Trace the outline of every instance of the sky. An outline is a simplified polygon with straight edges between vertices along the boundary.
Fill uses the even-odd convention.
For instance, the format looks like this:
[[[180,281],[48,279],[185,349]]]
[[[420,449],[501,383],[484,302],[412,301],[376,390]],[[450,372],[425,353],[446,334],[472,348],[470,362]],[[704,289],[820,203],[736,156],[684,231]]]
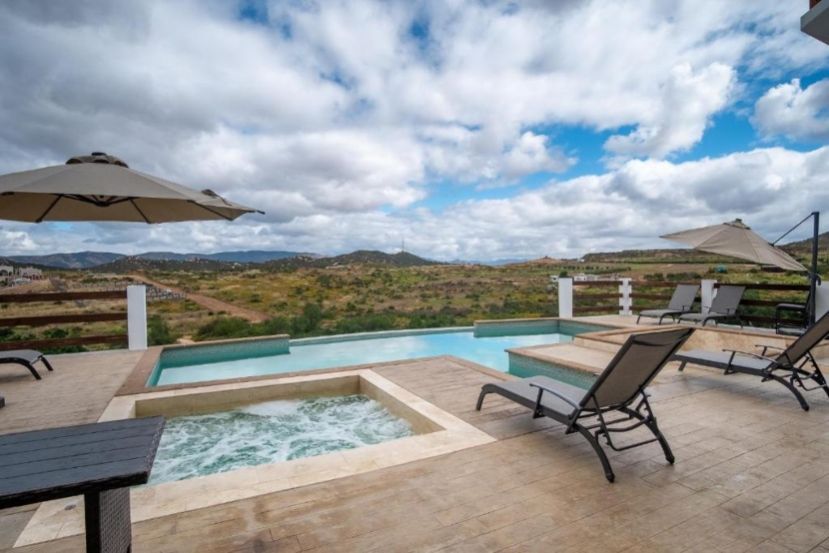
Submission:
[[[148,251],[207,252],[244,249],[273,249],[335,254],[358,249],[405,250],[437,260],[483,260],[580,256],[589,252],[669,246],[659,234],[740,218],[771,241],[813,210],[829,209],[829,47],[800,32],[799,20],[808,2],[699,0],[419,1],[339,1],[179,0],[93,1],[5,0],[0,3],[0,174],[59,164],[72,156],[100,150],[123,158],[130,167],[198,189],[210,188],[233,200],[266,211],[230,222],[166,224],[27,224],[0,221],[0,256],[89,250],[134,253]],[[807,238],[807,228],[791,237]]]

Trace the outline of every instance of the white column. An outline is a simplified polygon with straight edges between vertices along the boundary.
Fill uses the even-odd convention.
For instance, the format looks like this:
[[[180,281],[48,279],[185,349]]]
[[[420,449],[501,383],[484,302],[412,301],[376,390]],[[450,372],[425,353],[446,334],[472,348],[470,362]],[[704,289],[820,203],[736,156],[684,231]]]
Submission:
[[[703,314],[707,314],[712,304],[715,293],[715,286],[717,281],[713,279],[703,279],[701,283],[701,304],[702,308],[701,311]]]
[[[619,303],[620,307],[619,314],[623,316],[630,316],[632,313],[632,300],[631,296],[632,292],[632,287],[631,278],[621,278],[619,286],[619,295],[620,293]]]
[[[558,280],[558,302],[559,318],[573,318],[573,279],[569,277],[560,277]]]
[[[825,282],[817,285],[816,292],[815,317],[816,320],[825,314],[829,309],[829,284]]]
[[[130,350],[144,350],[148,348],[147,331],[146,288],[144,285],[128,285],[127,290],[128,334],[128,346]]]

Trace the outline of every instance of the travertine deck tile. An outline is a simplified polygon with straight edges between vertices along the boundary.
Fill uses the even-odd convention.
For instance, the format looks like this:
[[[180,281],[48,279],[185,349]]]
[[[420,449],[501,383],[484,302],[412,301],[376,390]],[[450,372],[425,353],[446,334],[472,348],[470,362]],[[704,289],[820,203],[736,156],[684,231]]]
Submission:
[[[235,500],[233,488],[245,489],[245,475],[227,475],[228,491],[221,504],[136,522],[133,526],[135,552],[400,551],[579,551],[626,552],[695,551],[789,553],[796,551],[829,551],[829,399],[810,393],[812,411],[804,414],[783,388],[742,376],[729,376],[691,367],[682,374],[667,368],[652,387],[654,408],[678,460],[669,466],[656,445],[610,455],[618,482],[606,484],[592,449],[578,436],[565,435],[561,427],[547,420],[533,420],[526,410],[499,398],[489,398],[482,412],[473,409],[479,387],[497,376],[452,358],[434,358],[373,368],[374,372],[425,402],[494,437],[497,441],[399,465],[392,464],[405,454],[390,448],[359,475],[331,474],[332,481],[305,483],[302,471],[293,474],[286,490]],[[14,370],[0,369],[0,386],[10,405],[0,412],[0,431],[15,431],[97,420],[140,356],[127,352],[56,357],[56,371],[37,383]],[[63,553],[83,550],[83,536],[58,537],[79,531],[76,523],[61,522],[57,504],[52,525],[42,526],[52,541],[11,550],[29,553]],[[31,508],[0,511],[0,552],[9,550],[33,514]],[[170,510],[198,506],[207,490],[195,488],[183,506],[160,490],[153,499]],[[349,451],[342,456],[342,466],[360,462]],[[268,480],[268,469],[261,469],[254,484]],[[81,509],[78,499],[67,502]],[[134,520],[142,510],[135,505]]]

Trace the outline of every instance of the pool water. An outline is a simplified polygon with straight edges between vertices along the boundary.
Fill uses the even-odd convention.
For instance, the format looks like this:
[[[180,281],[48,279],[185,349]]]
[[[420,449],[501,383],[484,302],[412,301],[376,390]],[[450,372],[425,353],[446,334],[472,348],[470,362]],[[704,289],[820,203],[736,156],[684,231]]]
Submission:
[[[364,395],[322,397],[299,400],[278,400],[254,404],[229,411],[191,416],[174,417],[167,420],[151,475],[150,484],[179,480],[259,465],[307,457],[379,443],[412,435],[413,431],[408,422],[393,415],[378,402]]]
[[[381,332],[295,340],[277,338],[209,345],[165,349],[148,382],[150,386],[177,384],[200,381],[275,374],[298,371],[375,363],[441,355],[453,355],[504,372],[509,371],[509,360],[505,349],[568,342],[579,333],[607,329],[599,326],[552,321],[541,325],[488,325],[484,328],[429,329],[421,331]]]

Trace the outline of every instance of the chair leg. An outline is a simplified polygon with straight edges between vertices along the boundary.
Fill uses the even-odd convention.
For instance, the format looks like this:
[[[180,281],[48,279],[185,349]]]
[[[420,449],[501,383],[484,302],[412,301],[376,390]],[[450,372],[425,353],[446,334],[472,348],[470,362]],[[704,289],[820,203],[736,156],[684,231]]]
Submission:
[[[806,372],[811,380],[812,380],[822,388],[829,398],[829,386],[819,366],[814,358],[810,354],[808,360],[811,364],[814,370],[810,373]]]
[[[49,361],[44,356],[40,356],[40,360],[44,365],[47,369],[48,371],[52,372],[53,368]]]
[[[675,458],[669,444],[659,428],[656,419],[652,414],[649,416],[644,416],[632,409],[625,409],[624,412],[642,421],[645,425],[657,439],[663,450],[666,459],[670,464],[674,464]]]
[[[679,372],[682,372],[687,364],[687,361],[681,361],[680,365],[678,369]]]
[[[809,411],[810,407],[803,396],[791,383],[784,379],[776,375],[770,374],[766,377],[767,381],[769,379],[774,380],[785,386],[795,397],[798,401],[801,407],[805,411]]]
[[[35,378],[37,380],[41,380],[42,378],[41,377],[33,365],[27,361],[21,360],[17,362],[26,367]]]
[[[580,425],[575,424],[572,428],[577,431],[590,443],[600,460],[606,477],[609,482],[613,483],[615,479],[615,475],[613,471],[607,456],[596,438],[589,430]]]
[[[481,410],[483,403],[485,397],[490,391],[486,389],[486,385],[484,385],[479,395],[476,406],[476,410],[479,411]]]
[[[636,324],[639,324],[641,318],[641,314],[637,317]]]

